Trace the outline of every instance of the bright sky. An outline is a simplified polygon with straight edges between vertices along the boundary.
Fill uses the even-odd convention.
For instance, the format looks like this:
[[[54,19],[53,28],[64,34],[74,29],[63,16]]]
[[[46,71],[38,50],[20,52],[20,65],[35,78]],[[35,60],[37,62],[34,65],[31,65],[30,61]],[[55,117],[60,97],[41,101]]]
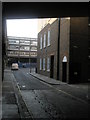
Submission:
[[[38,23],[38,19],[8,19],[7,22],[7,36],[11,36],[24,37],[37,38],[38,26],[37,27]]]

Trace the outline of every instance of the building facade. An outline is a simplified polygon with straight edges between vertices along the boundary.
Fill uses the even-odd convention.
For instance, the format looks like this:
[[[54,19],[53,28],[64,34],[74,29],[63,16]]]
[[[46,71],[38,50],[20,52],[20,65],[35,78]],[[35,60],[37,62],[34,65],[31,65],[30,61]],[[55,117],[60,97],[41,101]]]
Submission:
[[[26,67],[29,67],[30,65],[30,63],[35,63],[36,65],[37,59],[37,38],[30,38],[20,37],[16,37],[8,36],[7,39],[6,48],[7,48],[6,52],[7,50],[7,59],[8,65],[10,65],[14,62],[18,62],[20,67],[21,66],[24,64],[25,65],[26,63]]]
[[[56,76],[57,72],[57,47],[58,31],[58,18],[56,21],[51,24],[48,23],[44,28],[44,29],[41,30],[38,35],[38,46],[37,59],[38,57],[37,62],[37,69],[38,73],[45,75],[49,77],[51,77],[57,79],[57,74]],[[54,66],[51,70],[50,66],[51,60],[52,62],[52,63]],[[52,69],[52,73],[50,72]]]
[[[40,19],[39,17],[38,22],[38,33],[48,24],[50,24],[54,22],[57,18],[44,18]]]
[[[76,82],[74,81],[80,82],[84,82],[88,81],[88,19],[90,18],[86,17],[75,17],[75,20],[73,16],[70,20],[70,59],[69,70],[70,70],[69,72],[70,76],[69,74],[70,78],[69,77],[71,83],[72,82]]]
[[[89,59],[87,59],[89,55],[88,52],[88,28],[89,30],[88,23],[88,17],[70,17],[72,18],[66,17],[68,18],[60,18],[55,20],[52,24],[48,24],[39,32],[38,37],[38,47],[37,56],[38,54],[37,61],[37,72],[40,74],[42,74],[55,79],[60,80],[64,82],[71,83],[83,82],[87,82],[89,77],[88,60]]]

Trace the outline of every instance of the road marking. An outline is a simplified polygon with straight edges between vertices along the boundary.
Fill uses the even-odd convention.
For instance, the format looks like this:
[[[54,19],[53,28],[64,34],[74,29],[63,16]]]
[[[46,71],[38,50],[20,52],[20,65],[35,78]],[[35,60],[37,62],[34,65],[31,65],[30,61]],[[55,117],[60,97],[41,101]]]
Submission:
[[[24,85],[22,85],[22,87],[27,87]]]
[[[39,79],[40,82],[49,86],[50,87],[51,87],[57,91],[61,92],[71,97],[72,98],[73,98],[86,104],[87,104],[87,102],[81,99],[70,94],[60,89],[58,89],[47,83],[43,81],[42,81],[38,78],[30,74],[28,75],[30,75],[38,79]],[[23,72],[24,71],[20,71],[27,77],[28,77],[30,76],[26,76]]]
[[[70,94],[60,89],[58,89],[49,84],[42,81],[40,81],[40,82],[45,84],[49,86],[50,87],[51,87],[57,91],[61,92],[71,97],[72,98],[76,99],[77,100],[85,103],[86,105],[87,103],[87,102],[81,99]],[[37,77],[37,79],[38,79],[38,78]]]
[[[70,94],[65,92],[66,91],[59,90],[61,89],[55,89],[57,90],[64,93],[73,98],[77,100],[85,103],[86,105],[87,103],[87,102],[81,99]]]

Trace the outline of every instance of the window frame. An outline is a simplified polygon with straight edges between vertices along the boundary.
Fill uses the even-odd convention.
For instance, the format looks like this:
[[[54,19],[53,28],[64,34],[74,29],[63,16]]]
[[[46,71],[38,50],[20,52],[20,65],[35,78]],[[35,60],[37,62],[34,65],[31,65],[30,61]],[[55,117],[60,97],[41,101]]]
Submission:
[[[40,48],[41,50],[43,46],[42,41],[42,34],[40,37]]]
[[[47,57],[47,71],[50,72],[50,57]]]
[[[40,70],[42,70],[42,59],[41,57],[39,63],[40,61]]]
[[[45,62],[46,62],[44,57],[43,60],[43,69],[45,72]]]
[[[50,38],[51,32],[49,28],[48,33],[48,37],[47,42],[47,46],[50,46]]]
[[[43,46],[44,49],[46,46],[46,31],[44,34]]]

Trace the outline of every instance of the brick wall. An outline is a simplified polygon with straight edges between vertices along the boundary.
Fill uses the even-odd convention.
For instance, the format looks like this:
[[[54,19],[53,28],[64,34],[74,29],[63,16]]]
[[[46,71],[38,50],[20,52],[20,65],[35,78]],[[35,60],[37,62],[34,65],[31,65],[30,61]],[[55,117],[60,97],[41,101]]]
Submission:
[[[50,77],[50,73],[51,72],[47,71],[47,57],[51,57],[49,56],[54,55],[54,78],[57,79],[57,46],[58,32],[58,20],[54,21],[51,25],[49,23],[48,25],[44,27],[44,29],[39,32],[38,37],[38,48],[37,57],[38,55],[37,60],[37,72],[39,73],[47,76]],[[47,39],[48,28],[50,31],[50,38],[51,42],[50,46],[47,46],[47,41],[46,44],[46,48],[40,49],[40,37],[41,33],[44,38],[44,35],[45,31],[46,33],[46,37]],[[45,67],[46,65],[45,70],[46,71],[40,70],[39,71],[40,66],[39,59],[41,58],[45,58],[46,60],[46,62]]]
[[[70,19],[61,19],[60,22],[60,79],[62,82],[62,69],[63,71],[62,65],[64,56],[68,57],[67,58],[67,83],[69,79],[69,46],[70,32]]]

